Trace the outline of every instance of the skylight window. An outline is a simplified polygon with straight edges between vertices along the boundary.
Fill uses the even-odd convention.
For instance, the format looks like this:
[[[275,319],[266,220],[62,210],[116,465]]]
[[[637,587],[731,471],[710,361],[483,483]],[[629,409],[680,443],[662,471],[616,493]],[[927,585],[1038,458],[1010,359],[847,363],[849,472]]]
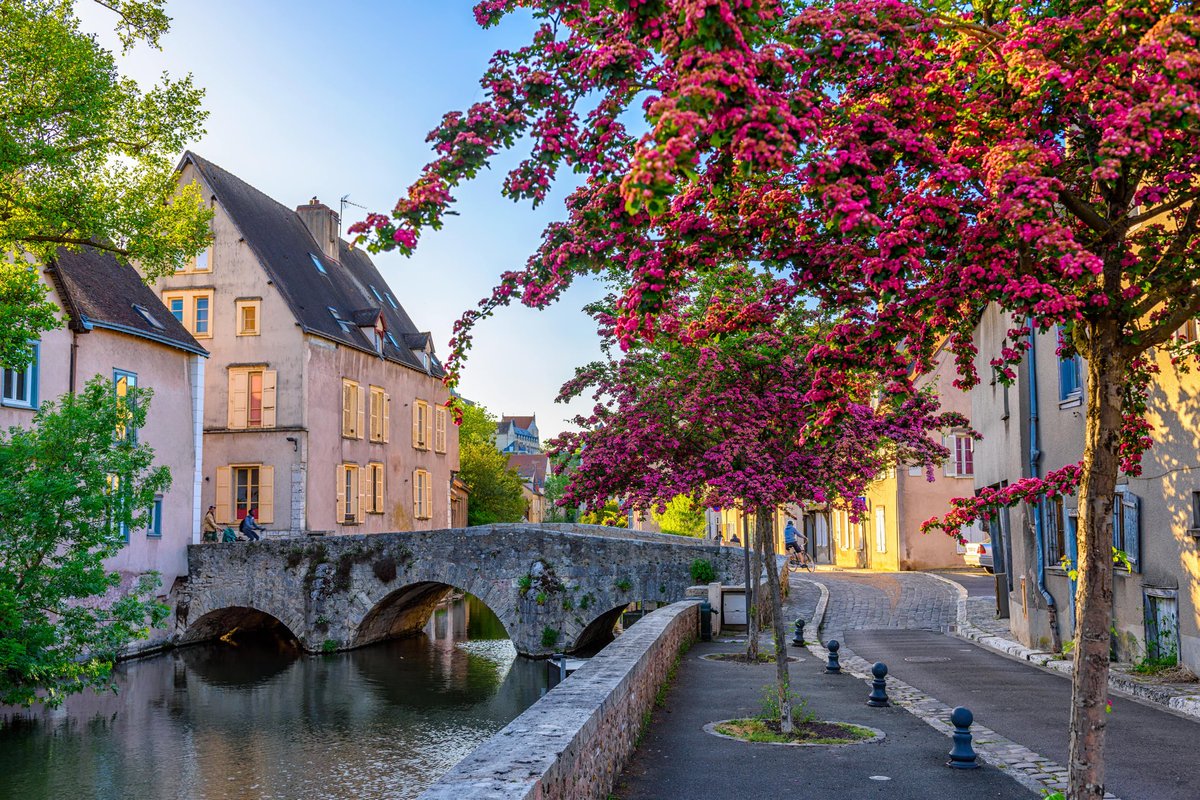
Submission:
[[[393,309],[397,309],[399,308],[397,303],[393,297],[389,292],[386,296],[386,299]]]
[[[326,269],[321,260],[313,253],[308,253],[315,267],[321,274],[326,275],[327,273]]]
[[[384,301],[380,294],[372,284],[368,287],[378,302],[382,303]]]
[[[386,337],[387,341],[395,348],[399,348],[397,341],[391,332],[387,332]]]
[[[350,329],[349,324],[346,320],[342,318],[336,308],[328,305],[327,309],[333,318],[344,332],[349,332]]]
[[[157,330],[165,330],[164,326],[145,307],[138,304],[132,304],[132,308],[149,324]]]

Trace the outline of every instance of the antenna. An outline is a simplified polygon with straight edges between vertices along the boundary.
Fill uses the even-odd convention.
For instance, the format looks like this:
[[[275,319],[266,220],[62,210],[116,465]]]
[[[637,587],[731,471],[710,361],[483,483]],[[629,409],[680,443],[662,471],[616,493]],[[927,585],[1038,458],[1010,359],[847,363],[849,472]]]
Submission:
[[[365,210],[367,209],[367,207],[349,200],[350,195],[347,193],[340,198],[339,213],[339,238],[341,235],[341,229],[345,213],[345,208],[349,205]]]

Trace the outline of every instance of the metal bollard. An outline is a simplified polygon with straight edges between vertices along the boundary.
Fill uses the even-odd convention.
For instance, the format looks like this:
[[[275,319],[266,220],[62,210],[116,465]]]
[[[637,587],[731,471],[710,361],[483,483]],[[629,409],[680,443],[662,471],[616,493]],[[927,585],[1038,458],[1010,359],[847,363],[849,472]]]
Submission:
[[[794,638],[792,644],[797,647],[805,647],[804,632],[805,621],[799,617],[795,622],[795,627]]]
[[[955,729],[952,735],[953,746],[949,754],[948,766],[958,769],[974,769],[980,766],[977,760],[977,755],[972,746],[972,735],[970,731],[970,727],[973,721],[973,713],[965,707],[957,707],[951,712],[950,720]]]
[[[827,645],[828,654],[827,663],[825,670],[826,674],[841,674],[840,663],[838,653],[840,646],[838,640],[830,640]]]
[[[877,662],[873,666],[871,671],[874,677],[872,684],[872,690],[867,701],[867,705],[873,707],[888,707],[890,704],[886,691],[886,684],[887,666],[881,662]]]

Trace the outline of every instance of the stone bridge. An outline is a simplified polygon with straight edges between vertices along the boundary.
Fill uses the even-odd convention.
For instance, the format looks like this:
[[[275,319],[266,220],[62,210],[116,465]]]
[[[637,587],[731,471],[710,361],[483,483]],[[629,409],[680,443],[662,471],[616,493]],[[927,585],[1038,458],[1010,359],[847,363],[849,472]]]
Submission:
[[[244,631],[285,626],[308,651],[344,650],[421,632],[438,603],[455,589],[475,595],[499,617],[519,653],[532,656],[593,649],[610,641],[615,621],[630,602],[671,602],[683,599],[692,581],[690,567],[695,559],[709,560],[723,583],[741,581],[742,552],[683,537],[584,525],[514,524],[434,531],[194,545],[189,548],[189,586],[176,611],[179,645],[215,638],[237,627]]]

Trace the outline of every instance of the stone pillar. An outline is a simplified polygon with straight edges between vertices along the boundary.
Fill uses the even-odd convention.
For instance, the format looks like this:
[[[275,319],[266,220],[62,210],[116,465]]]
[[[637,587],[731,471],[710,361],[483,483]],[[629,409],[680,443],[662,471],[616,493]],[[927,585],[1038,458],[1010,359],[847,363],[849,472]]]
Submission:
[[[306,495],[307,469],[305,464],[292,464],[290,478],[290,532],[294,534],[303,534],[306,529]]]

